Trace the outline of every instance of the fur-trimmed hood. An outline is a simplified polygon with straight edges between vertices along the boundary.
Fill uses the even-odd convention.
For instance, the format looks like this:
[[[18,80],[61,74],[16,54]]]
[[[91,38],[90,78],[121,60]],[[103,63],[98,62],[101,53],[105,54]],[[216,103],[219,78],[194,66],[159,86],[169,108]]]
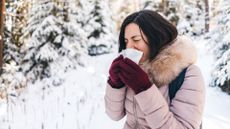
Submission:
[[[172,43],[160,51],[160,53],[153,60],[144,62],[144,63],[140,65],[143,70],[148,74],[151,81],[159,87],[164,86],[162,85],[167,85],[173,80],[177,77],[182,70],[190,65],[195,63],[197,59],[197,54],[195,46],[192,43],[189,39],[183,36],[178,36]]]

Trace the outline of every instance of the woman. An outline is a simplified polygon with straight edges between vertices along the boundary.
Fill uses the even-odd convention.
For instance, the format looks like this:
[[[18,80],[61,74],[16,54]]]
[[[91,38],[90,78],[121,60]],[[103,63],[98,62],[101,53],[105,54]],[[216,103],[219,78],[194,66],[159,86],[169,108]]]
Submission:
[[[201,124],[205,98],[205,90],[204,81],[199,68],[194,65],[196,58],[196,51],[194,47],[187,39],[178,36],[176,28],[161,16],[157,13],[149,10],[143,10],[129,15],[124,21],[121,27],[119,38],[119,52],[127,48],[131,48],[144,52],[139,64],[135,63],[129,59],[122,56],[117,57],[112,63],[109,72],[108,84],[106,88],[105,101],[106,112],[110,118],[117,121],[121,119],[126,115],[126,122],[123,129],[199,129]],[[168,91],[169,91],[169,83],[175,79],[181,72],[184,68],[187,68],[183,84],[174,97],[170,102]]]

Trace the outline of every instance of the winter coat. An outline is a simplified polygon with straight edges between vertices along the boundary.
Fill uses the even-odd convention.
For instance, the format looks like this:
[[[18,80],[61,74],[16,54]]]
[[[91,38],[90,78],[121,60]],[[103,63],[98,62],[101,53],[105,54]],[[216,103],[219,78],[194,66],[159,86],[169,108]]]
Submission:
[[[138,94],[134,94],[134,92],[129,88],[125,87],[118,89],[112,88],[108,83],[106,87],[105,100],[105,107],[107,115],[113,120],[117,121],[121,119],[126,115],[126,121],[123,129],[198,129],[201,123],[205,100],[205,87],[203,78],[200,69],[194,64],[197,57],[195,48],[189,40],[183,37],[178,37],[173,43],[164,48],[157,56],[154,60],[146,62],[140,66],[148,75],[153,85],[148,89]],[[181,87],[177,92],[176,95],[170,103],[168,91],[168,84],[177,77],[182,70],[187,67],[188,68],[186,72],[184,81]]]

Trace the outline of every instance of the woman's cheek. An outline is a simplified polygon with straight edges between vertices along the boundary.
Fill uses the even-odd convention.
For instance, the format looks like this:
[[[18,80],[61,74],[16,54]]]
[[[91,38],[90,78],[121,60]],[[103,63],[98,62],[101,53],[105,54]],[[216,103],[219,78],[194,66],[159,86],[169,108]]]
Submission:
[[[146,58],[145,55],[145,54],[144,52],[140,60],[140,63],[144,62]]]

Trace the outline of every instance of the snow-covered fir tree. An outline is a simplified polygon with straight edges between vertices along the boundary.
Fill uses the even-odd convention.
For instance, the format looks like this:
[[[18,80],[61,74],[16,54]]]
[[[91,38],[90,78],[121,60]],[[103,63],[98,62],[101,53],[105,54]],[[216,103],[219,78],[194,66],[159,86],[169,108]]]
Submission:
[[[20,50],[20,47],[23,43],[21,39],[20,41],[20,38],[23,34],[23,28],[26,24],[26,19],[27,21],[26,15],[28,7],[28,2],[25,0],[8,0],[10,1],[6,1],[6,14],[5,18],[6,18],[5,22],[4,33],[5,37],[4,40],[4,61],[5,63],[9,63],[11,60],[15,61],[18,66],[22,58],[22,54],[19,54]]]
[[[228,92],[230,95],[230,32],[229,34],[230,30],[230,1],[226,0],[224,0],[220,6],[219,14],[218,14],[216,18],[218,19],[217,25],[216,29],[215,29],[210,33],[210,37],[212,37],[208,45],[211,45],[208,47],[210,47],[214,54],[216,60],[213,69],[214,67],[212,74],[213,80],[211,84],[213,86],[217,86],[221,87],[222,90]]]
[[[68,1],[61,1],[65,4],[57,4],[57,1],[43,0],[44,1],[37,0],[32,6],[30,11],[30,15],[27,28],[25,29],[29,38],[25,47],[25,56],[23,60],[23,71],[29,80],[33,82],[40,79],[50,78],[47,83],[54,85],[60,85],[63,81],[60,76],[70,68],[76,68],[76,65],[81,64],[81,62],[79,59],[81,55],[86,54],[86,38],[83,34],[85,33],[78,24],[69,20],[68,15],[69,14],[63,13],[63,9],[69,8],[64,6],[69,6]]]
[[[23,90],[25,88],[27,84],[27,80],[24,76],[22,72],[20,70],[20,66],[18,65],[13,60],[8,63],[4,63],[3,67],[3,71],[0,78],[0,96],[2,96],[1,100],[2,99],[6,99],[6,98],[11,96],[15,97],[19,95]]]
[[[3,99],[8,98],[11,96],[18,96],[22,90],[26,85],[26,79],[22,73],[21,70],[20,65],[19,65],[22,59],[22,55],[20,53],[20,46],[21,44],[19,40],[19,36],[22,35],[22,30],[21,32],[20,28],[24,23],[24,17],[18,15],[20,11],[19,9],[25,5],[24,1],[19,1],[13,0],[15,1],[6,1],[6,12],[4,28],[4,39],[3,64],[3,69],[0,78],[0,99]],[[16,24],[18,25],[16,27],[15,23]]]
[[[13,3],[14,6],[10,5],[12,6],[10,7],[12,11],[9,12],[9,15],[12,16],[12,26],[11,31],[12,39],[11,37],[12,42],[18,46],[22,45],[23,43],[23,41],[21,39],[22,36],[24,31],[23,30],[24,26],[26,26],[27,18],[28,9],[29,5],[29,0],[14,0]],[[10,4],[12,4],[11,2]]]
[[[115,32],[115,23],[112,19],[112,12],[110,8],[109,9],[109,4],[108,0],[94,0],[84,1],[85,0],[80,1],[81,11],[82,9],[80,16],[83,17],[78,19],[85,19],[79,22],[82,22],[83,27],[87,34],[88,41],[87,46],[88,44],[89,55],[95,55],[112,52],[110,51],[114,50],[112,49],[115,45],[113,44],[116,44],[117,36]]]
[[[148,0],[140,0],[140,9],[147,9],[159,12],[159,7],[160,9],[159,5],[160,7],[160,0],[154,0],[156,1]]]
[[[12,38],[10,34],[10,30],[9,32],[8,28],[5,28],[4,33],[4,48],[3,55],[4,55],[3,57],[4,63],[11,63],[9,62],[14,61],[18,66],[20,62],[22,58],[22,56],[20,54],[20,46],[18,46],[12,42]]]
[[[178,11],[178,1],[174,0],[165,0],[164,3],[161,3],[161,6],[163,6],[163,13],[166,17],[173,25],[177,26],[179,19],[179,14],[177,13]]]
[[[179,22],[177,27],[179,31],[179,34],[183,34],[191,36],[197,36],[202,35],[205,29],[205,13],[204,9],[205,7],[204,2],[203,0],[189,1],[183,0],[185,1],[181,1],[180,5],[180,9],[181,8],[179,12],[181,12]]]
[[[163,0],[165,1],[158,0],[154,1],[148,0],[141,0],[140,3],[140,8],[143,9],[147,9],[155,11],[159,13],[167,19],[173,24],[176,26],[178,22],[179,18],[179,14],[177,13],[178,9],[178,2],[174,0]]]

